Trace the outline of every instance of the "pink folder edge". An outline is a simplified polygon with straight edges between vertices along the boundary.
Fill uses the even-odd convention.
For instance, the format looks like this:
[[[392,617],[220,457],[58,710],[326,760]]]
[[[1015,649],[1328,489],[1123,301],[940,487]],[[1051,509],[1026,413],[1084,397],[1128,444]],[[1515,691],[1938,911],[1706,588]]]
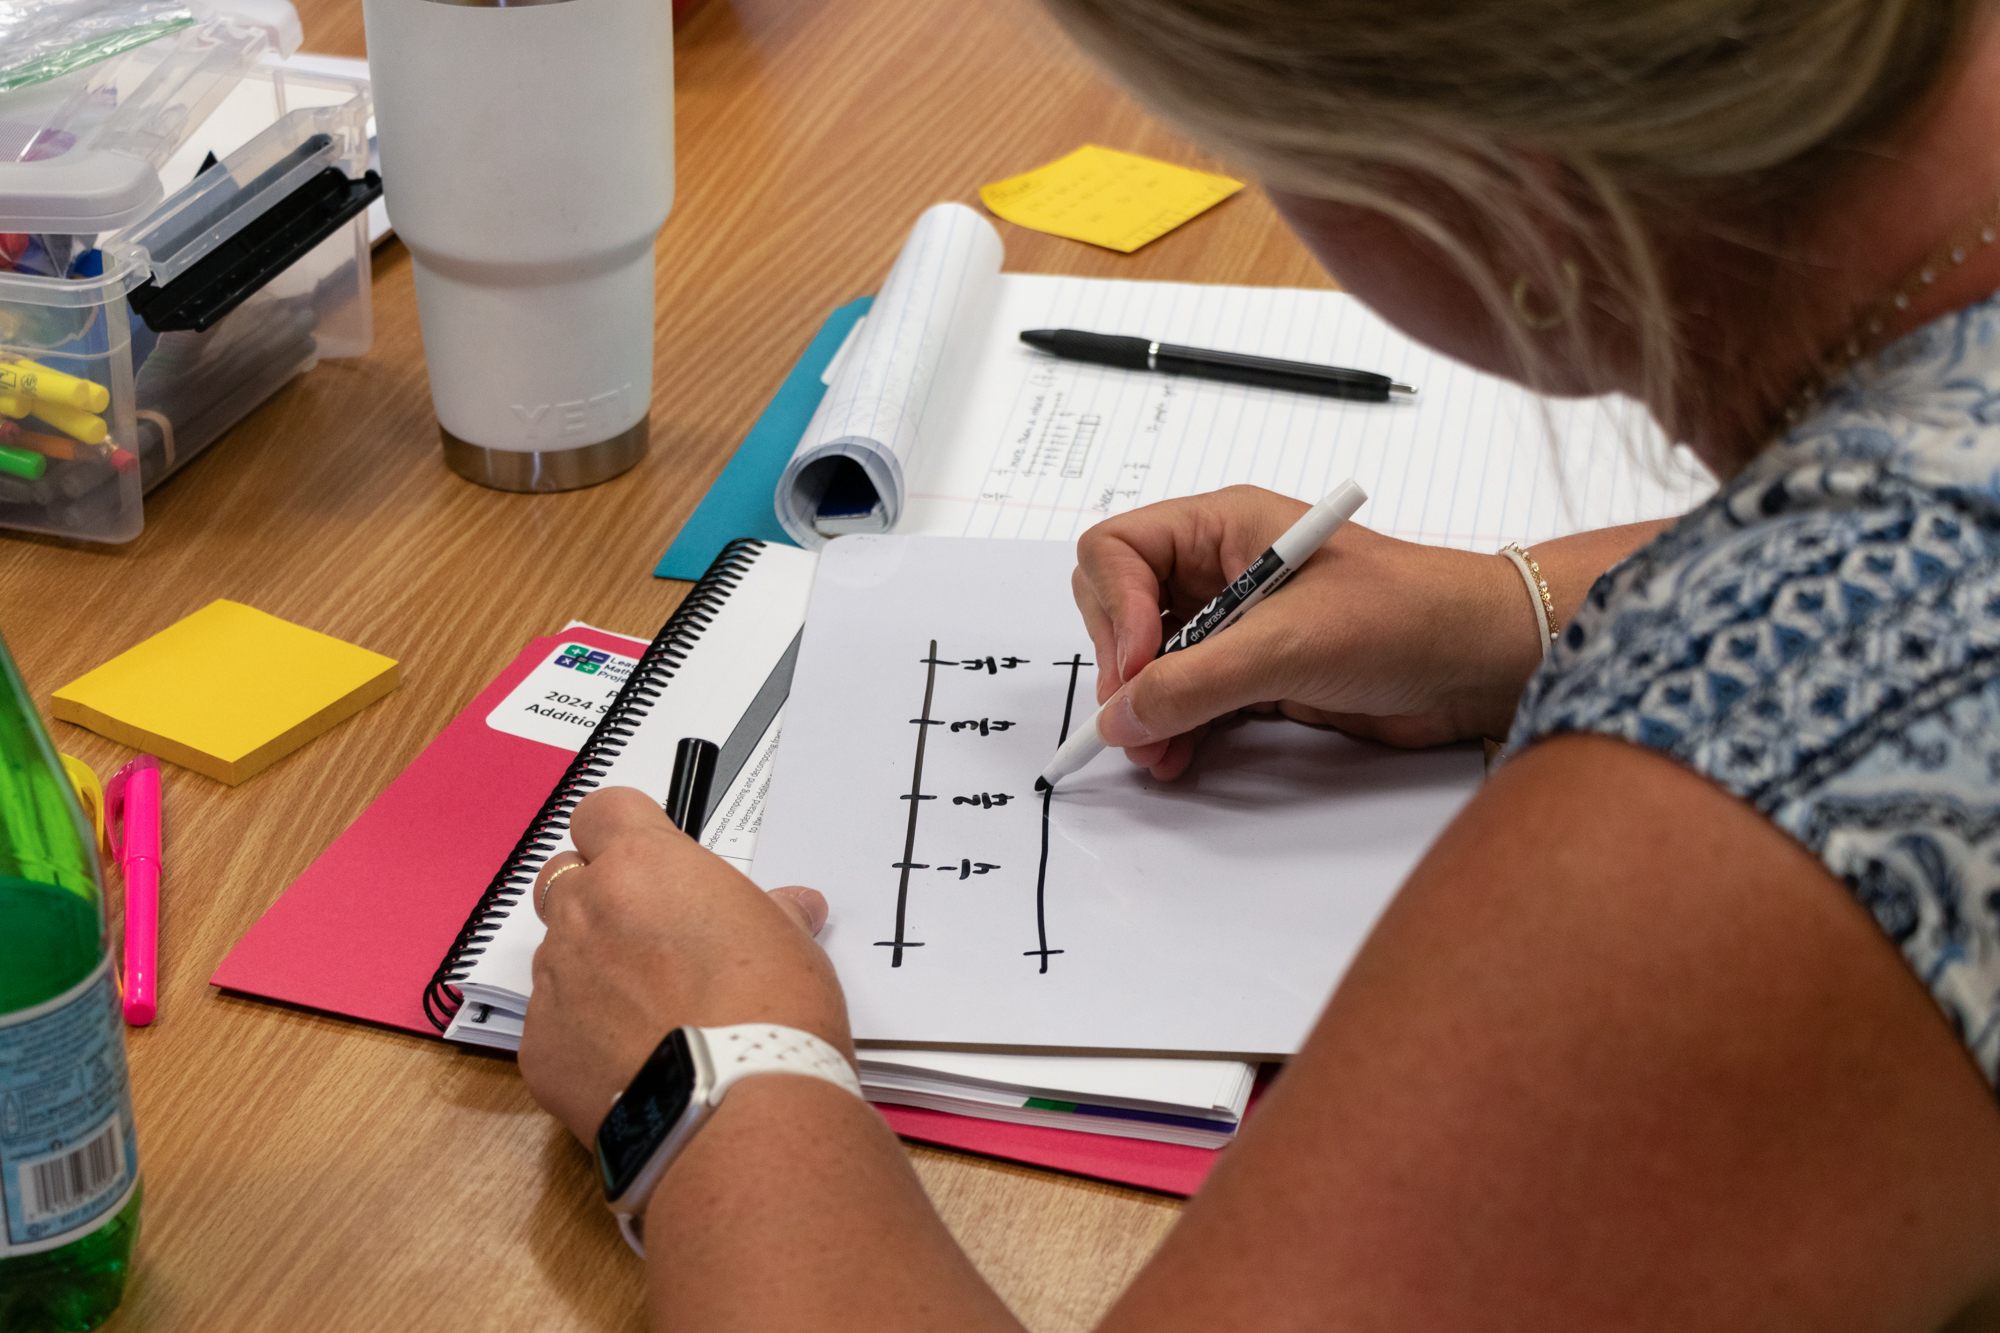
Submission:
[[[486,724],[487,715],[560,643],[575,642],[636,658],[645,643],[580,627],[533,640],[393,781],[266,911],[223,960],[209,980],[217,987],[437,1037],[421,1006],[422,991],[484,890],[573,758],[573,752],[496,730]]]
[[[1220,1155],[1220,1150],[997,1121],[908,1106],[877,1104],[876,1109],[901,1138],[1181,1196],[1194,1194]]]

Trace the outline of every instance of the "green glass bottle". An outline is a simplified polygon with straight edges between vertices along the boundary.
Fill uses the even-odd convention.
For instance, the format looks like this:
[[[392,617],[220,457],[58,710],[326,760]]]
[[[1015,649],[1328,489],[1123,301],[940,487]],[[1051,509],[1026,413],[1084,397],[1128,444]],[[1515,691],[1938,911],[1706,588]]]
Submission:
[[[0,1215],[0,1333],[93,1329],[121,1300],[139,1223],[141,1195],[119,999],[108,953],[99,859],[80,805],[12,660],[0,640]]]

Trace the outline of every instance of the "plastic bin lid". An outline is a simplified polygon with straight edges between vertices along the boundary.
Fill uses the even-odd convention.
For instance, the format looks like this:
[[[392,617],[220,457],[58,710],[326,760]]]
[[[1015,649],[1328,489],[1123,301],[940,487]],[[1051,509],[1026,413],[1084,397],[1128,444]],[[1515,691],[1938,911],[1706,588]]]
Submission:
[[[0,232],[94,235],[117,230],[148,216],[165,197],[155,166],[144,158],[74,143],[66,133],[36,137],[32,160],[0,161]],[[266,42],[285,55],[295,51],[302,37],[299,19],[289,0],[200,0],[189,8],[201,19],[223,19],[240,29],[261,31]],[[0,125],[0,141],[8,137],[6,131],[36,128]],[[192,133],[199,124],[185,124],[182,129]]]
[[[144,160],[115,153],[79,149],[45,162],[0,163],[0,231],[83,235],[113,230],[147,213],[161,201],[164,191],[156,171]]]

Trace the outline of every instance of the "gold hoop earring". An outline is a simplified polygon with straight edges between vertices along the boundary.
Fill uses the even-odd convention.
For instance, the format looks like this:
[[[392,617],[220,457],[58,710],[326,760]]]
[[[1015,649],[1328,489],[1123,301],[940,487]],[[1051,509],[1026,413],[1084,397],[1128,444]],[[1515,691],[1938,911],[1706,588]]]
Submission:
[[[1579,303],[1581,281],[1579,269],[1573,261],[1564,260],[1560,266],[1567,284],[1556,312],[1545,315],[1532,309],[1529,303],[1530,279],[1525,273],[1518,275],[1511,292],[1512,302],[1517,317],[1524,326],[1535,332],[1547,332],[1562,326],[1575,311]]]

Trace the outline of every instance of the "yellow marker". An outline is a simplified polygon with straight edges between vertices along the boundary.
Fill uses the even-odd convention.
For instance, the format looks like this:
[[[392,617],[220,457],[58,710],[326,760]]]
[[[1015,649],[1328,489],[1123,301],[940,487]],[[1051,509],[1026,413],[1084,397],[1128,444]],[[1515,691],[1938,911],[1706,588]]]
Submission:
[[[78,796],[85,813],[91,820],[100,848],[107,848],[103,790],[95,771],[85,762],[67,754],[59,754],[60,761]]]
[[[108,428],[101,418],[87,411],[35,397],[32,401],[33,414],[63,432],[87,444],[100,444],[107,438]]]
[[[1244,187],[1240,181],[1094,145],[1087,146],[1033,171],[980,188],[980,198],[993,213],[1018,225],[1128,253],[1186,222]]]
[[[0,389],[29,394],[36,398],[93,412],[103,412],[108,408],[110,399],[108,389],[94,382],[53,370],[25,359],[16,359],[8,362],[0,362]]]
[[[19,418],[27,416],[33,409],[33,401],[28,395],[0,390],[0,416]]]

